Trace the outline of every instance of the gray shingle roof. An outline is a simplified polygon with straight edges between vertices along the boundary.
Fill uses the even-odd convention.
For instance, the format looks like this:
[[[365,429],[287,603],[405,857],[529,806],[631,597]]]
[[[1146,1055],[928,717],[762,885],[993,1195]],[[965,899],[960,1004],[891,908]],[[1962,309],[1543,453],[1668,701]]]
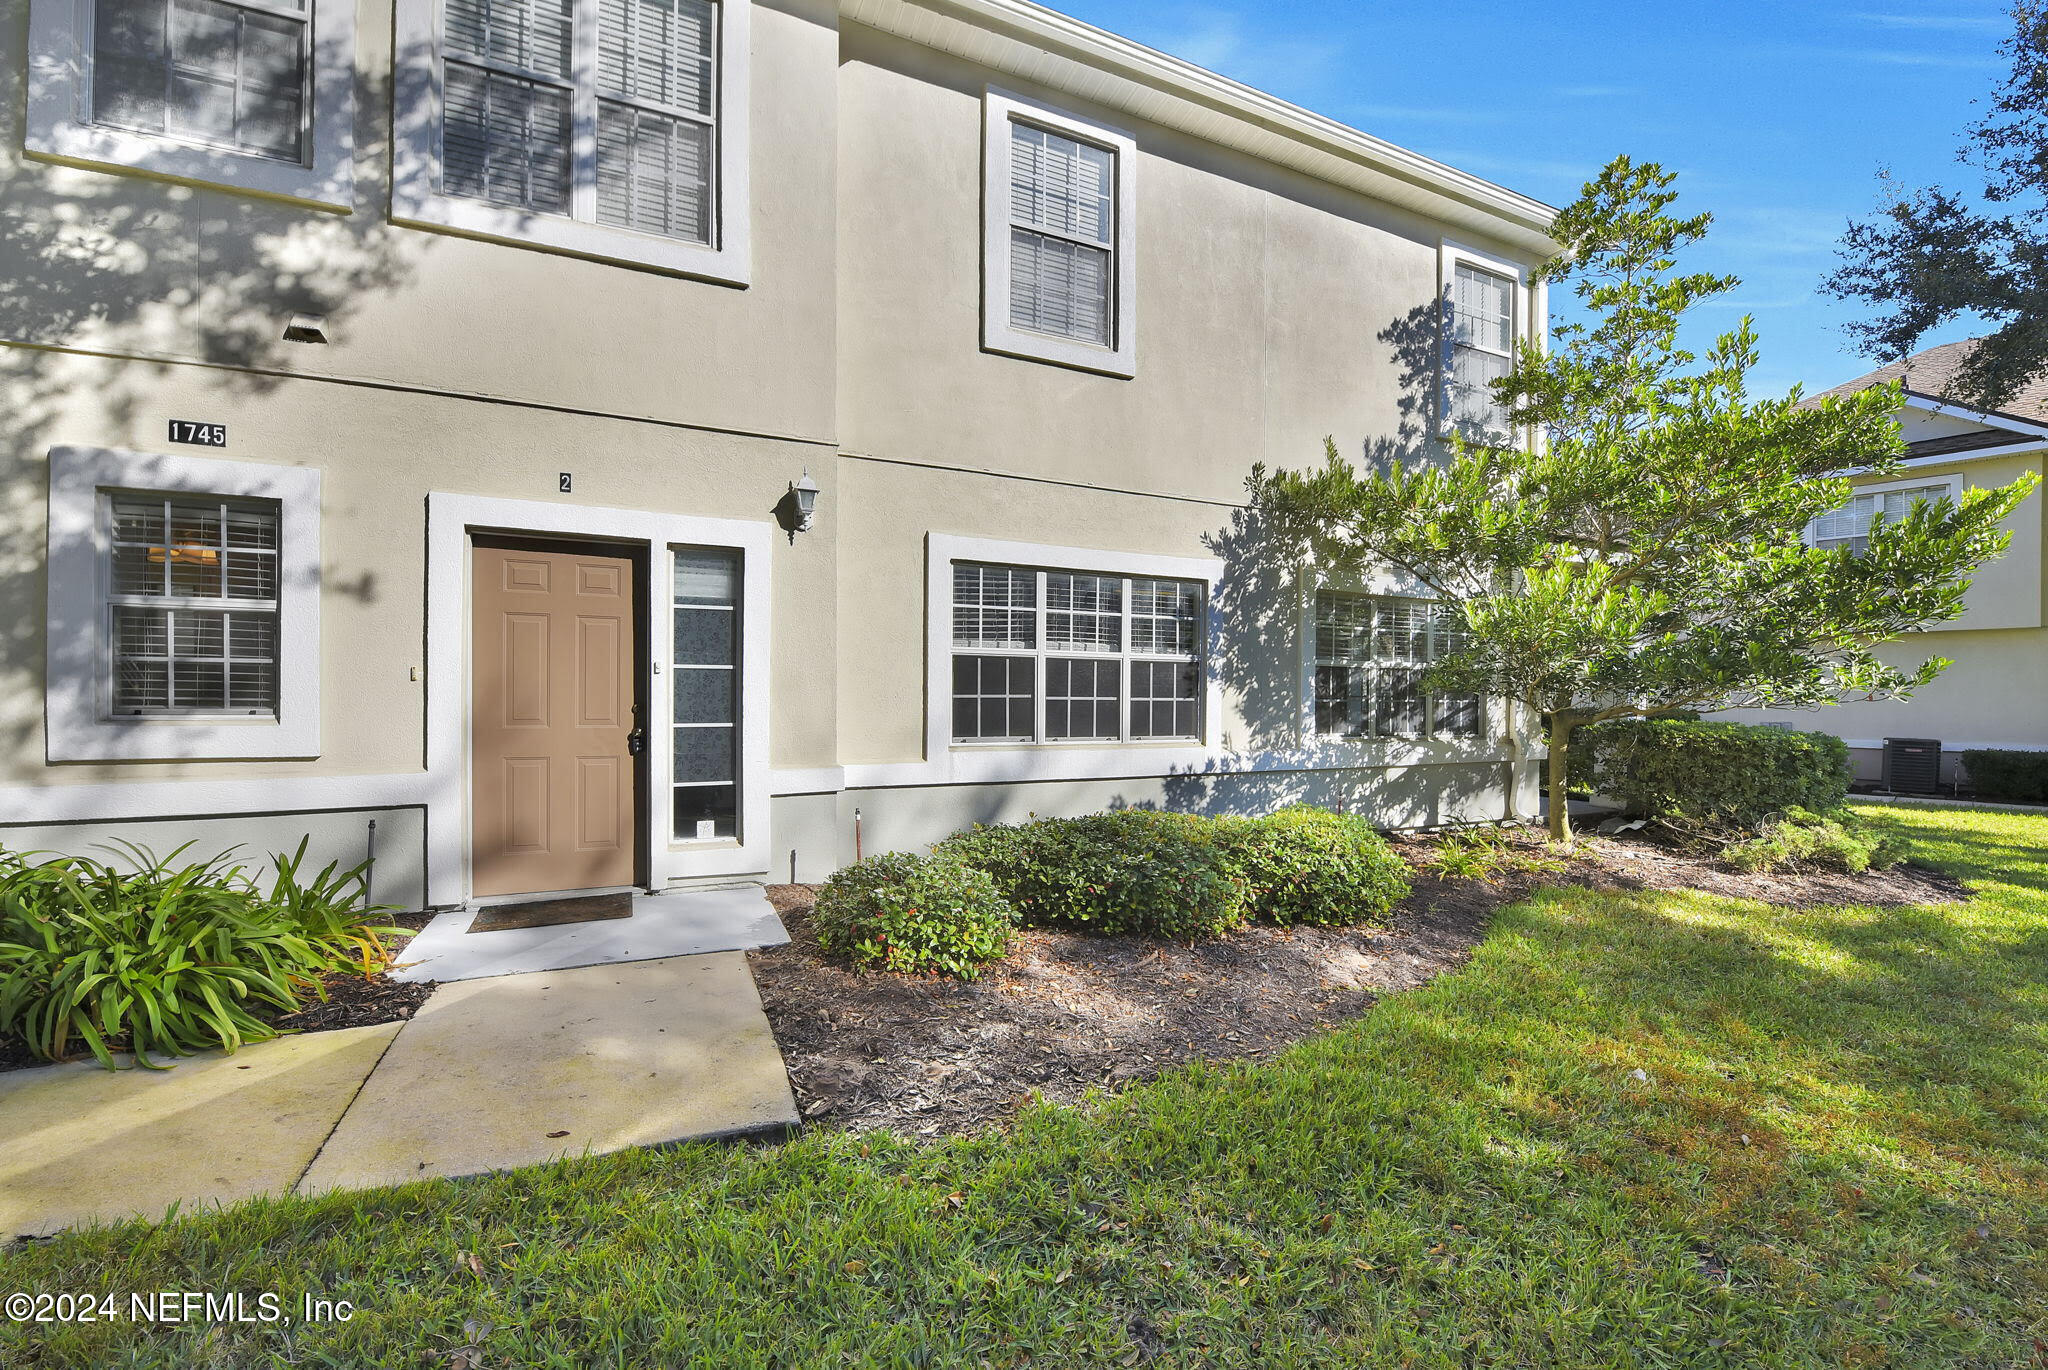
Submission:
[[[1884,381],[1901,380],[1908,391],[1931,398],[1947,400],[1973,409],[1978,406],[1950,392],[1958,370],[1978,343],[1978,339],[1966,339],[1929,348],[1828,390],[1820,395],[1848,395]],[[2048,423],[2048,372],[2031,380],[1996,412],[2029,421]]]

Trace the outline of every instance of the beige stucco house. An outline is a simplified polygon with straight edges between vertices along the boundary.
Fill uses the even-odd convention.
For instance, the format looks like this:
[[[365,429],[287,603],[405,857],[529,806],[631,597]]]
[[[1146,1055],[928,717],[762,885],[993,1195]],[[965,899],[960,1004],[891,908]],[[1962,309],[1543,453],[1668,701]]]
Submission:
[[[1316,462],[1326,435],[1359,457],[1426,448],[1444,423],[1489,421],[1485,388],[1517,338],[1542,335],[1545,205],[1021,0],[0,0],[0,844],[72,851],[106,839],[272,849],[308,836],[321,859],[377,854],[377,899],[429,906],[556,891],[821,877],[862,849],[915,848],[969,822],[1133,804],[1253,810],[1304,797],[1407,825],[1534,808],[1534,764],[1498,705],[1420,695],[1413,678],[1448,633],[1429,605],[1389,585],[1332,585],[1264,558],[1241,506],[1249,466]],[[1997,610],[2039,628],[2039,588]]]
[[[1940,741],[1942,780],[1954,780],[1961,751],[1978,748],[2048,751],[2048,620],[2044,620],[2043,497],[2037,490],[2005,521],[2012,538],[2007,554],[1978,570],[1959,618],[1881,649],[1880,655],[1904,667],[1938,654],[1954,662],[1936,681],[1907,700],[1846,704],[1815,711],[1737,711],[1724,716],[1737,721],[1778,723],[1840,735],[1849,744],[1858,780],[1881,781],[1885,738]],[[1856,478],[1857,494],[1845,508],[1813,522],[1807,537],[1824,546],[1855,542],[1879,514],[1899,515],[1917,499],[1957,498],[1966,488],[2007,486],[2027,472],[2040,476],[2048,449],[2048,377],[2034,381],[1998,410],[1983,410],[1950,398],[1954,376],[1974,343],[1968,340],[1933,347],[1823,393],[1846,395],[1885,381],[1901,381],[1906,395],[1899,416],[1908,450],[1902,469],[1892,476]]]

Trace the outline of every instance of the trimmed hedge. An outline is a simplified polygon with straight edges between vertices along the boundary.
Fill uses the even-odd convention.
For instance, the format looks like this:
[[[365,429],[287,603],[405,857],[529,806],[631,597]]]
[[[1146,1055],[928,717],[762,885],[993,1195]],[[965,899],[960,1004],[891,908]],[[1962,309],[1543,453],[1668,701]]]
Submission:
[[[935,850],[985,870],[1025,924],[1082,929],[1106,934],[1135,933],[1189,941],[1224,934],[1244,925],[1248,917],[1245,882],[1235,869],[1217,823],[1194,815],[1146,810],[1126,810],[1072,818],[1039,819],[1026,824],[978,827],[945,840]]]
[[[1337,926],[1383,922],[1393,905],[1410,893],[1408,867],[1366,819],[1298,804],[1261,819],[1220,819],[1234,869],[1245,883],[1253,917],[1283,926],[1302,924]]]
[[[2048,752],[2029,752],[1999,749],[1968,749],[1961,754],[1962,765],[1968,776],[1971,790],[1978,796],[1986,799],[2022,802],[2048,802]]]
[[[1016,917],[987,874],[955,856],[937,853],[927,858],[907,853],[887,853],[862,860],[835,873],[818,895],[812,917],[819,944],[826,952],[846,957],[855,967],[913,974],[942,973],[970,980],[1007,952]]]
[[[1655,818],[1673,826],[1716,832],[1753,829],[1769,817],[1795,808],[1824,813],[1840,808],[1847,796],[1850,774],[1847,744],[1830,734],[1718,722],[1628,719],[1611,721],[1580,731],[1571,747],[1583,753],[1584,768],[1575,767],[1595,791],[1618,800],[1630,814]]]
[[[1377,922],[1409,891],[1406,866],[1366,819],[1298,805],[1263,818],[1212,817],[1144,809],[977,828],[948,839],[938,848],[988,871],[1025,924],[1193,940],[1228,933],[1255,918],[1282,925],[1309,924],[1332,926]]]

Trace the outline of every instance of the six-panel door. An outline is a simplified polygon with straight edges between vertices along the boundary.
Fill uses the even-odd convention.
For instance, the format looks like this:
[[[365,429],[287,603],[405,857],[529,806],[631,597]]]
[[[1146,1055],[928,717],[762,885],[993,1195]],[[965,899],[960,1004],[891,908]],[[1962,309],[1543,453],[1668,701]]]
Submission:
[[[634,563],[628,556],[478,545],[473,550],[471,686],[472,778],[472,893],[485,896],[632,885],[637,877],[635,762],[628,742],[634,723],[636,580]]]

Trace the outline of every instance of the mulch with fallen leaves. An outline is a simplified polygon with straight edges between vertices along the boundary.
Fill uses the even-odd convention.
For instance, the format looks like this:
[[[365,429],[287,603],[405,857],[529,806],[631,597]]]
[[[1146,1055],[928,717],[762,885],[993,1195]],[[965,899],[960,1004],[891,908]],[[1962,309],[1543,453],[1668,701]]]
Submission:
[[[1966,896],[1959,881],[1915,866],[1868,873],[1743,874],[1655,840],[1589,837],[1553,871],[1508,870],[1489,880],[1440,877],[1423,866],[1437,847],[1432,837],[1405,834],[1392,840],[1414,869],[1413,890],[1385,928],[1251,928],[1193,947],[1141,938],[1027,928],[1007,958],[974,982],[855,971],[821,954],[809,921],[817,886],[773,885],[768,893],[791,935],[790,945],[748,953],[803,1116],[815,1124],[925,1136],[973,1131],[1009,1118],[1030,1096],[1071,1103],[1098,1086],[1118,1087],[1196,1060],[1257,1059],[1369,1011],[1379,995],[1415,987],[1466,961],[1497,908],[1548,882],[1616,889],[1689,889],[1798,907],[1943,903]],[[1540,833],[1516,831],[1509,840],[1532,857],[1545,854]]]

